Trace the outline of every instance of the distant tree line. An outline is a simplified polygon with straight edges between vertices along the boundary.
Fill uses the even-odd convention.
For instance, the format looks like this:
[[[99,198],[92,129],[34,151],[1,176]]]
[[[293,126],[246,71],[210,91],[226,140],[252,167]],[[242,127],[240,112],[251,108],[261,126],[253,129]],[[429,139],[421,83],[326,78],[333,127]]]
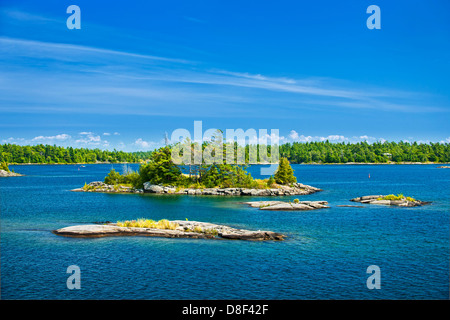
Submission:
[[[365,163],[410,162],[450,162],[450,143],[419,143],[415,142],[411,143],[407,142],[378,142],[371,144],[366,142],[352,143],[332,143],[328,141],[323,142],[293,143],[287,143],[280,146],[280,156],[285,157],[292,163],[345,163],[350,162]]]
[[[321,142],[291,143],[280,145],[279,150],[280,157],[286,157],[290,163],[345,163],[349,162],[364,163],[411,162],[427,162],[446,163],[450,162],[450,144],[446,143],[388,142],[378,142],[371,144],[366,142],[350,143],[332,143],[328,141]],[[149,161],[154,151],[126,152],[114,150],[110,151],[105,150],[67,147],[68,148],[52,145],[21,146],[12,144],[2,144],[0,148],[0,162],[13,163],[65,164],[76,163],[88,163],[107,162],[111,163],[122,162],[136,163]],[[248,163],[249,145],[245,149],[245,158]],[[269,156],[271,153],[271,147],[267,146]]]
[[[150,157],[151,152],[126,152],[114,150],[110,151],[95,149],[79,148],[67,147],[67,148],[54,145],[43,145],[41,144],[33,146],[21,146],[13,144],[4,144],[0,146],[0,162],[23,164],[24,163],[49,164],[93,163],[102,162],[114,163],[125,162],[137,163]]]

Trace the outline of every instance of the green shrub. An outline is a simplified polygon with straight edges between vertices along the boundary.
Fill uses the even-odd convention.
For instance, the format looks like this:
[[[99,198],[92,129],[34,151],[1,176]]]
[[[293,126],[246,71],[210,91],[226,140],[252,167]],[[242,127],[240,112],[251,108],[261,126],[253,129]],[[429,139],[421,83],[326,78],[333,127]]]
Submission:
[[[203,232],[206,234],[212,234],[210,235],[216,236],[218,235],[218,231],[215,229],[205,229]]]
[[[116,169],[111,169],[111,170],[105,178],[104,181],[104,183],[111,185],[119,184],[121,179],[121,174],[116,171],[114,170]]]
[[[117,185],[119,184],[130,185],[135,188],[141,188],[143,183],[140,174],[137,172],[130,172],[123,175],[122,175],[113,169],[112,169],[104,179],[104,183],[111,185]]]
[[[10,170],[6,162],[4,162],[4,161],[0,163],[0,170],[4,170],[5,171],[10,172]]]
[[[121,182],[121,183],[125,184],[129,184],[135,188],[142,188],[143,181],[142,183],[141,177],[138,172],[133,172],[130,172],[124,175],[122,175]]]
[[[382,197],[377,198],[377,200],[404,200],[406,199],[408,201],[417,201],[414,198],[410,197],[406,197],[402,194],[398,194],[396,197],[394,194],[390,194]]]

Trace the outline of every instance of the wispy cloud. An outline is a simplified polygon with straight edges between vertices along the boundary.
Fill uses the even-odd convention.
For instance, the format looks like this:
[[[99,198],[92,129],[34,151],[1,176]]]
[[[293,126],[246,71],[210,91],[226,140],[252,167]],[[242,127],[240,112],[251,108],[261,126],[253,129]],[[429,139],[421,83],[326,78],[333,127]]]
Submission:
[[[183,17],[186,21],[187,20],[191,22],[202,24],[206,23],[206,21],[193,17],[189,16],[185,16]]]
[[[369,143],[379,142],[383,142],[388,141],[381,137],[378,138],[366,135],[347,137],[343,135],[336,134],[332,134],[327,136],[314,136],[299,134],[296,130],[291,130],[289,134],[289,142],[304,142],[302,143],[311,142],[322,142],[326,141],[335,142],[348,142],[352,143],[365,141]]]
[[[19,21],[20,22],[25,22],[29,21],[36,22],[47,22],[51,21],[56,22],[60,22],[60,21],[50,17],[32,13],[27,12],[9,8],[2,8],[4,9],[0,9],[0,15],[3,15],[4,17]]]
[[[181,59],[175,59],[151,55],[141,54],[130,52],[107,49],[89,46],[69,44],[67,43],[60,43],[37,41],[33,40],[21,39],[6,37],[0,37],[0,43],[6,45],[21,46],[22,49],[41,50],[49,51],[50,50],[59,50],[75,54],[82,52],[110,56],[121,56],[131,58],[135,58],[147,60],[152,60],[186,64],[184,63],[194,63],[189,61]]]
[[[58,142],[65,141],[71,138],[71,136],[67,134],[57,134],[59,135],[51,136],[39,136],[35,137],[30,141],[37,142],[46,143],[50,143],[56,141],[60,141]]]
[[[103,140],[100,136],[95,134],[91,132],[81,132],[75,137],[65,133],[63,133],[51,136],[44,136],[42,135],[31,138],[15,137],[10,137],[10,138],[1,140],[2,143],[9,143],[23,145],[50,144],[55,144],[63,146],[88,147],[99,147],[106,148],[110,146],[109,142],[107,140]]]
[[[328,110],[331,108],[389,110],[397,112],[442,112],[448,109],[426,103],[418,104],[417,93],[413,92],[408,93],[382,88],[365,88],[347,83],[343,88],[341,82],[324,78],[311,78],[297,79],[215,69],[203,69],[197,66],[193,69],[190,61],[122,51],[79,45],[0,37],[0,66],[4,67],[3,77],[0,74],[1,92],[0,104],[0,111],[9,112],[13,109],[5,106],[14,103],[16,112],[63,112],[162,115],[185,115],[200,114],[204,116],[217,115],[217,109],[225,116],[254,116],[260,105],[270,103],[297,111],[312,105]],[[24,58],[39,62],[33,65],[23,63]],[[271,118],[280,114],[266,114]]]

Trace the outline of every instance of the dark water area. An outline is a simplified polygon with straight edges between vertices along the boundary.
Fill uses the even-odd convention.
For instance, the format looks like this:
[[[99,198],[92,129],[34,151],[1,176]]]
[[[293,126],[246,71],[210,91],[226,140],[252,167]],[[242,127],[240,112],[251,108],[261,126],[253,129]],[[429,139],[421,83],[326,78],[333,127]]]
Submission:
[[[226,197],[171,195],[83,193],[69,191],[92,181],[103,180],[112,165],[24,165],[9,167],[26,176],[0,179],[0,215],[1,299],[449,299],[449,283],[450,170],[431,165],[293,165],[298,181],[324,190],[313,195],[284,197]],[[133,219],[141,217],[155,219],[185,219],[217,223],[253,230],[263,229],[287,234],[287,241],[266,242],[130,237],[118,237],[87,239],[59,237],[53,234],[52,230],[77,224]],[[326,200],[332,208],[305,212],[260,211],[239,202],[268,199],[294,200]],[[413,208],[366,205],[362,208],[337,206],[354,204],[349,199],[363,195],[400,193],[425,201],[432,201],[431,205]],[[72,264],[81,268],[81,290],[69,290],[66,285],[67,269]],[[366,268],[375,264],[381,269],[381,290],[368,290]],[[258,165],[248,168],[253,177],[260,178]],[[123,165],[113,165],[118,172],[124,170]]]

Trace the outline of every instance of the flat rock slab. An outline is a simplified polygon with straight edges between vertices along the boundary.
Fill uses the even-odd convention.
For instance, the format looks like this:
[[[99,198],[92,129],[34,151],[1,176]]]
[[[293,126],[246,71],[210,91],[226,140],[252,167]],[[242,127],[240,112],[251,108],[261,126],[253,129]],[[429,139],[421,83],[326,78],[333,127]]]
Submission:
[[[303,201],[297,202],[271,201],[255,201],[251,202],[244,202],[244,204],[247,204],[252,207],[257,208],[261,210],[284,211],[298,211],[313,210],[318,209],[329,208],[327,201]]]
[[[284,240],[285,236],[279,233],[268,231],[253,231],[241,229],[236,229],[231,227],[209,223],[194,221],[175,220],[170,222],[177,223],[179,226],[174,230],[150,228],[120,227],[115,224],[110,224],[100,225],[96,224],[88,225],[80,225],[62,228],[53,231],[54,234],[69,237],[86,237],[90,238],[110,236],[148,236],[155,237],[178,238],[216,239],[254,240]],[[201,228],[204,232],[197,232],[193,231],[196,227]],[[215,234],[211,233],[212,230]]]
[[[432,203],[418,200],[413,201],[409,201],[405,198],[404,198],[400,200],[385,200],[381,199],[379,200],[377,199],[385,197],[385,195],[371,195],[369,196],[364,196],[355,198],[350,200],[350,201],[355,202],[357,202],[365,204],[386,205],[404,207],[416,207]]]

